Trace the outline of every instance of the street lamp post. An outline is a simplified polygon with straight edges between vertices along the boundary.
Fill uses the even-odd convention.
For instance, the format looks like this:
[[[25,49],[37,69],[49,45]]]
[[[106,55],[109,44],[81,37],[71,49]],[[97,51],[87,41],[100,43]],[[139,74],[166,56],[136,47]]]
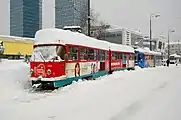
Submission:
[[[151,42],[152,38],[152,18],[151,20],[152,16],[151,14],[150,16],[150,50],[152,50],[152,40]]]
[[[152,20],[153,16],[155,18],[157,18],[161,16],[157,14],[151,14],[150,17],[150,50],[152,50]]]
[[[178,40],[178,55],[180,55],[180,42],[179,44],[180,40]]]
[[[170,33],[176,32],[174,31],[176,30],[169,29],[168,32],[168,58],[169,60],[170,52]]]
[[[4,52],[4,48],[5,49],[3,45],[3,41],[0,41],[0,63]]]
[[[88,36],[92,36],[90,34],[90,29],[91,25],[90,20],[91,22],[90,13],[90,0],[88,0],[88,7],[87,5],[88,9]]]

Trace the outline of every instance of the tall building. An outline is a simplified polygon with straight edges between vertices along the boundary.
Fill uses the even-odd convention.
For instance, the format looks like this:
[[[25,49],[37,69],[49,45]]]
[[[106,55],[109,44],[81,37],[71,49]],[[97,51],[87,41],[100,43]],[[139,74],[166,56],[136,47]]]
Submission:
[[[58,28],[63,28],[65,26],[80,26],[82,27],[87,18],[87,7],[88,9],[87,4],[88,0],[55,0],[55,27]]]
[[[152,50],[155,51],[161,52],[165,52],[166,44],[166,38],[164,36],[160,36],[156,38],[153,38],[152,41]],[[150,40],[148,39],[143,41],[145,42],[143,43],[144,45],[144,47],[150,48]]]
[[[137,32],[126,29],[122,28],[124,29],[115,28],[117,29],[109,29],[105,31],[105,32],[100,35],[100,39],[103,39],[109,42],[120,44],[129,45],[137,45],[137,44],[141,47],[143,46],[142,43],[143,40],[141,40],[143,36],[142,34]]]
[[[169,45],[170,50],[169,51],[170,51],[170,55],[174,54],[181,55],[181,42],[179,41],[177,42],[171,42]],[[168,55],[168,44],[167,43],[165,51]]]
[[[14,36],[29,37],[34,37],[36,31],[40,29],[41,29],[42,25],[42,0],[10,0],[10,35]]]

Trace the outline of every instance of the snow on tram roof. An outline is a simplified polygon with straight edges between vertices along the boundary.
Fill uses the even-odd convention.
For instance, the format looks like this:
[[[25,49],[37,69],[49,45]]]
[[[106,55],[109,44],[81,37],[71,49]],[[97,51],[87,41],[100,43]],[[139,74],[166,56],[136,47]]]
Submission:
[[[85,46],[89,47],[98,48],[106,50],[110,50],[108,49],[111,48],[111,50],[117,51],[121,51],[125,52],[134,53],[134,49],[130,46],[114,44],[106,41],[96,39],[85,35],[77,32],[72,32],[68,30],[59,29],[55,28],[51,29],[43,29],[36,32],[35,39],[35,44],[68,44],[72,44]]]
[[[113,43],[109,43],[111,47],[111,50],[116,51],[120,50],[119,51],[127,52],[134,53],[134,48],[133,48],[130,46],[118,44]]]
[[[55,43],[60,44],[74,44],[78,45],[94,47],[99,48],[106,49],[107,51],[108,47],[108,46],[103,45],[95,39],[94,38],[90,38],[87,36],[83,34],[78,33],[69,31],[68,30],[56,29],[42,29],[44,30],[40,30],[36,33],[35,38],[35,44],[51,44]]]
[[[145,48],[140,48],[140,47],[134,50],[147,54],[156,55],[161,55],[161,52],[150,51],[149,49]]]

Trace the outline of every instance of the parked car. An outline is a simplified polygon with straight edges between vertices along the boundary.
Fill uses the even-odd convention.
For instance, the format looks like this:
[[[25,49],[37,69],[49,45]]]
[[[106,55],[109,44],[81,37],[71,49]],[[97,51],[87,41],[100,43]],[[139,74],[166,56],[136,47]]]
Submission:
[[[167,64],[167,59],[163,59],[161,64],[163,65],[161,66],[166,66]]]

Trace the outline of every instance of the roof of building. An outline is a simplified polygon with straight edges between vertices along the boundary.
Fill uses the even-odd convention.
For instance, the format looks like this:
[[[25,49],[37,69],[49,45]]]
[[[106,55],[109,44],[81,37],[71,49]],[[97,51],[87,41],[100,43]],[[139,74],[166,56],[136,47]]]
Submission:
[[[4,35],[0,35],[0,40],[4,40],[2,39],[7,40],[16,40],[14,41],[18,40],[17,41],[29,40],[34,41],[34,38],[22,37],[14,36]]]
[[[170,57],[181,58],[181,56],[176,54],[172,54],[171,56],[170,54]]]
[[[64,26],[63,28],[65,29],[74,28],[82,28],[79,26]]]
[[[121,32],[125,30],[132,33],[133,34],[140,36],[144,36],[143,33],[142,33],[139,31],[132,30],[125,28],[110,28],[105,31],[110,32],[116,32],[114,33],[119,32]]]
[[[175,45],[178,45],[179,44],[178,41],[177,42],[170,42],[169,44],[175,44]],[[168,43],[167,43],[168,44]],[[181,43],[180,43],[181,44]]]

